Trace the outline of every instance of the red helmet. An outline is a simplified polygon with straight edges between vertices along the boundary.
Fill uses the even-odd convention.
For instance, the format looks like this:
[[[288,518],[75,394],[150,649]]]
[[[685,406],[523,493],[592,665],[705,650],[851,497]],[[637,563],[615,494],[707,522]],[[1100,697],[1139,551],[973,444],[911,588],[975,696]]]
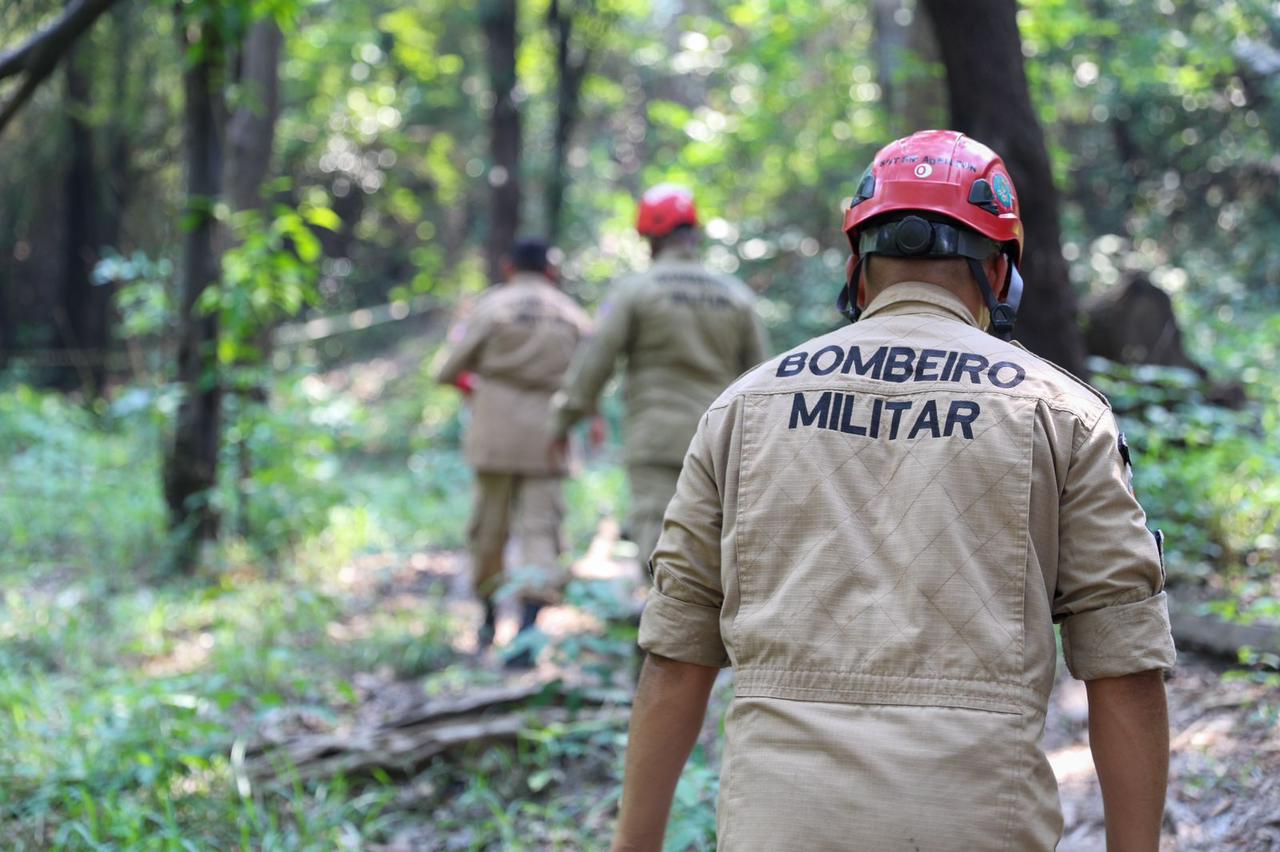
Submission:
[[[990,148],[956,131],[927,130],[896,140],[879,151],[863,175],[851,206],[844,216],[844,229],[856,253],[861,232],[866,225],[898,213],[920,212],[939,214],[1005,247],[1015,265],[1020,261],[1023,243],[1023,231],[1016,192],[1002,159]]]
[[[692,192],[685,187],[675,184],[659,184],[646,191],[640,201],[636,227],[638,232],[645,237],[654,238],[665,237],[681,226],[697,226],[698,220]]]

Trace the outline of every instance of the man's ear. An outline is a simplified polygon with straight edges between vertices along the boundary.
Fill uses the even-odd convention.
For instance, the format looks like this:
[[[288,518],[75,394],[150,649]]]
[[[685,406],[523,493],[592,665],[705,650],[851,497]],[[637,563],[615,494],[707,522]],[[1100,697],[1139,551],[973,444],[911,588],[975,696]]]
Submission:
[[[985,263],[987,273],[996,293],[997,301],[1004,301],[1008,295],[1010,262],[1007,255],[1000,253],[988,259]]]

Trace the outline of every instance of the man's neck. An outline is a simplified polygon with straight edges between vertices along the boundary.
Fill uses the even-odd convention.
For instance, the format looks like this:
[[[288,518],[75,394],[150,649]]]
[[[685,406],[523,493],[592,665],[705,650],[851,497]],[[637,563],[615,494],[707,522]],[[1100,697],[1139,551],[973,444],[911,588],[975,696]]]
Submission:
[[[882,294],[902,285],[917,286],[923,285],[946,294],[952,299],[963,305],[975,320],[981,316],[985,305],[975,283],[962,288],[925,278],[904,278],[881,286],[868,302],[873,302]]]
[[[653,261],[682,261],[697,260],[699,256],[697,247],[688,243],[682,242],[661,247],[654,253]]]
[[[542,273],[530,271],[517,271],[508,279],[507,283],[511,284],[520,283],[525,283],[550,285],[554,286],[554,282]]]

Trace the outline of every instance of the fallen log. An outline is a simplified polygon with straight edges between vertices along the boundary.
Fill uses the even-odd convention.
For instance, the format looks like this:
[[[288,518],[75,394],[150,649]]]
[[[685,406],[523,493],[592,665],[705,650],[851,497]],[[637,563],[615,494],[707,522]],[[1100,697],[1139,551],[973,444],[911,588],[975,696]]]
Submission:
[[[456,749],[515,741],[524,730],[572,721],[604,725],[623,724],[627,718],[629,709],[615,707],[573,711],[563,708],[547,708],[507,713],[478,719],[466,719],[405,729],[385,730],[354,736],[333,735],[294,741],[244,761],[242,773],[254,783],[290,783],[294,780],[307,781],[343,776],[350,777],[368,776],[379,770],[395,775],[408,775],[442,754]]]
[[[1260,623],[1242,624],[1226,621],[1215,615],[1201,612],[1199,602],[1184,600],[1171,596],[1169,600],[1171,627],[1175,641],[1180,648],[1192,649],[1237,662],[1241,648],[1249,648],[1259,653],[1280,655],[1280,627]]]
[[[624,723],[629,712],[624,694],[613,691],[566,688],[559,680],[488,688],[461,695],[433,699],[367,726],[326,733],[300,735],[279,743],[257,743],[232,756],[238,775],[253,783],[290,783],[339,776],[365,776],[380,770],[393,774],[409,774],[446,752],[471,746],[482,746],[517,739],[523,730],[568,722],[607,725]]]

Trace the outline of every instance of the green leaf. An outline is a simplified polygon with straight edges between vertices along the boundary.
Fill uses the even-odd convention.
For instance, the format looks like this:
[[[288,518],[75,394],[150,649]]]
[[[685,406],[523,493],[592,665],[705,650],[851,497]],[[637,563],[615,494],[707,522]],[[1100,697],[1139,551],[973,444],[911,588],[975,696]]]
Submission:
[[[310,206],[302,209],[301,213],[306,222],[314,226],[332,231],[339,231],[342,225],[342,220],[331,208]]]

